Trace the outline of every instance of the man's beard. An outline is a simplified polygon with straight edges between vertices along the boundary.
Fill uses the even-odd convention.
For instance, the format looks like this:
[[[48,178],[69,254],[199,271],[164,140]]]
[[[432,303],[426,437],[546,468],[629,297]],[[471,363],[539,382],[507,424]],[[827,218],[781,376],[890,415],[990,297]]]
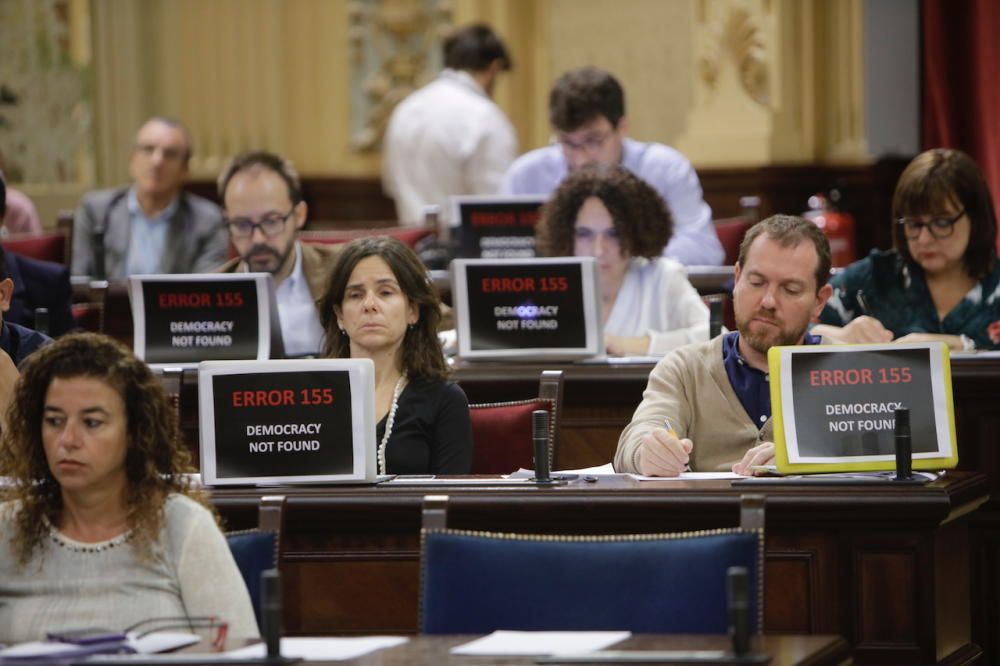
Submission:
[[[288,257],[294,246],[290,244],[289,251],[282,255],[272,247],[267,245],[259,244],[251,247],[247,253],[244,260],[249,268],[253,268],[261,262],[261,255],[269,255],[274,258],[274,266],[267,271],[274,274],[280,271]],[[250,261],[253,257],[253,262]]]
[[[765,355],[772,346],[797,345],[808,327],[808,320],[796,330],[789,330],[782,321],[778,319],[773,311],[763,310],[756,310],[751,316],[737,320],[737,329],[740,335],[753,350]],[[765,335],[758,335],[750,331],[750,323],[756,317],[763,318],[775,323],[777,328]]]

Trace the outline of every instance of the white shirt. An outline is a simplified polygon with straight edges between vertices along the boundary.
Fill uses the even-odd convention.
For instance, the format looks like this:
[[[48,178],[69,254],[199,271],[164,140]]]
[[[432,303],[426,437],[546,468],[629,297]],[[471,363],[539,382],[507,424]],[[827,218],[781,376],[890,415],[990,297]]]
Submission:
[[[285,356],[300,356],[310,354],[318,354],[324,333],[315,302],[309,289],[303,270],[300,243],[295,242],[295,262],[292,272],[275,290]]]
[[[605,326],[606,334],[634,337],[649,335],[651,339],[647,354],[661,355],[675,348],[694,342],[703,342],[709,340],[709,309],[687,278],[685,268],[674,260],[662,257],[657,259],[633,258],[628,269]]]
[[[644,143],[625,138],[623,142],[622,166],[643,180],[657,191],[666,203],[674,222],[673,236],[664,251],[664,256],[674,258],[686,265],[720,265],[724,258],[724,252],[711,220],[711,209],[704,200],[698,176],[686,157],[672,148],[658,143]],[[506,173],[500,189],[501,194],[538,194],[550,196],[568,173],[568,167],[561,148],[556,144],[531,151],[518,158]]]
[[[395,199],[400,222],[404,224],[423,224],[423,207],[432,204],[440,205],[443,219],[449,218],[448,196],[467,194],[494,194],[499,187],[504,173],[517,154],[517,140],[513,125],[468,72],[446,69],[435,80],[406,97],[395,109],[388,123],[383,145],[383,184],[386,191]]]

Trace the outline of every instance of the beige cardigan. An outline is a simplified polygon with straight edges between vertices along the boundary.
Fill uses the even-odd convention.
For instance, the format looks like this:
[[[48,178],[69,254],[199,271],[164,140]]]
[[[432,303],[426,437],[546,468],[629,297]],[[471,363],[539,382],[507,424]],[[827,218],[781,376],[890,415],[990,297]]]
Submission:
[[[666,355],[653,369],[641,402],[620,438],[613,465],[617,472],[638,473],[638,451],[642,437],[654,428],[662,427],[667,418],[680,436],[690,438],[694,446],[690,458],[692,471],[729,471],[733,463],[740,461],[748,449],[764,441],[773,441],[771,418],[759,429],[746,412],[733,389],[723,364],[721,335],[707,342],[684,346]]]

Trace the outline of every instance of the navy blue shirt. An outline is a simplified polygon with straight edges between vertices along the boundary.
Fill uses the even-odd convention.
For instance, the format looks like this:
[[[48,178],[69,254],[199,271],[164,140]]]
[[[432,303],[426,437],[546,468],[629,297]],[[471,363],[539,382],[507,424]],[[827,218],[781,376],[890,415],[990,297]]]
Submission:
[[[22,360],[42,346],[51,342],[51,338],[37,331],[12,323],[4,321],[0,323],[0,347],[9,355],[16,366],[20,366]]]
[[[740,355],[738,346],[739,334],[736,330],[724,335],[722,347],[724,366],[731,385],[749,417],[760,429],[772,415],[769,380],[768,374],[749,365]],[[806,333],[803,344],[819,344],[822,338]]]

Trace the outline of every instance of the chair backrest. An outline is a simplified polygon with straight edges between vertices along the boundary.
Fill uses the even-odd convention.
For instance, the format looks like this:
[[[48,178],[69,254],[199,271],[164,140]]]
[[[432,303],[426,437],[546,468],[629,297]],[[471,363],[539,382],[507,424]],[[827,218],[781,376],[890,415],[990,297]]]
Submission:
[[[740,246],[744,236],[753,223],[749,218],[742,217],[714,220],[715,229],[725,253],[723,265],[733,266],[738,258]]]
[[[319,243],[330,244],[345,243],[360,237],[375,236],[391,236],[413,248],[423,238],[436,234],[436,228],[427,226],[399,226],[382,228],[307,230],[299,233],[299,240],[306,243]]]
[[[563,372],[556,370],[548,370],[541,373],[538,397],[525,400],[475,404],[469,405],[474,448],[474,454],[471,474],[505,474],[513,472],[520,468],[532,469],[534,465],[532,433],[532,412],[541,408],[550,412],[549,430],[549,457],[551,468],[555,470],[558,453],[558,431],[563,389]]]
[[[279,567],[281,552],[281,536],[283,525],[285,496],[262,496],[260,503],[257,528],[230,532],[225,535],[230,549],[246,585],[259,627],[261,624],[261,575],[264,571]]]
[[[428,634],[487,633],[497,630],[627,630],[639,633],[727,633],[726,568],[744,565],[750,575],[751,631],[760,633],[763,615],[764,497],[758,495],[741,497],[741,527],[670,534],[639,534],[602,536],[524,535],[446,529],[447,497],[426,497],[422,532],[421,589],[421,630]]]
[[[65,231],[60,230],[37,233],[12,234],[2,239],[2,244],[5,251],[36,259],[52,262],[65,265],[69,263],[68,246],[68,239]]]

